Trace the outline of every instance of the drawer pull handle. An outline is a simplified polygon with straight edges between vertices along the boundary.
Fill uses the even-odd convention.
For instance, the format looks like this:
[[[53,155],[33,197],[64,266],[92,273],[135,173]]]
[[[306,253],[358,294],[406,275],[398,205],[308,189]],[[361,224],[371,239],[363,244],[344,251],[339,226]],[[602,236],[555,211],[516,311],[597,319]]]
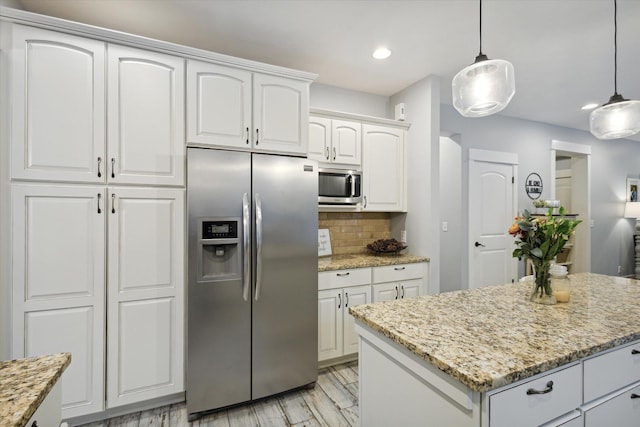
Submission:
[[[335,274],[339,277],[349,276],[350,274],[350,272],[345,272],[347,273],[337,273]]]
[[[636,399],[640,398],[640,395],[635,393],[632,393],[630,397],[632,398],[630,399]]]
[[[405,270],[406,267],[395,267],[394,270],[399,271]]]
[[[532,388],[528,389],[526,393],[527,395],[546,394],[552,391],[553,389],[553,381],[548,381],[544,390],[536,390]]]
[[[632,349],[631,354],[633,355],[640,354],[640,350],[634,349]]]

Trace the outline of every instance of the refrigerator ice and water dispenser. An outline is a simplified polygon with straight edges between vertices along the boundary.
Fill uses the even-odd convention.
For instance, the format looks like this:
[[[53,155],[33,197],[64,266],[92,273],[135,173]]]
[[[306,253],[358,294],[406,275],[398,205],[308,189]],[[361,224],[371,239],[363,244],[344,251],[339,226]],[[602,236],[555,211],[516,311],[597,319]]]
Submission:
[[[199,220],[200,225],[199,230],[198,261],[199,259],[198,272],[199,282],[237,280],[242,278],[241,260],[242,254],[238,225],[241,218],[204,218]]]

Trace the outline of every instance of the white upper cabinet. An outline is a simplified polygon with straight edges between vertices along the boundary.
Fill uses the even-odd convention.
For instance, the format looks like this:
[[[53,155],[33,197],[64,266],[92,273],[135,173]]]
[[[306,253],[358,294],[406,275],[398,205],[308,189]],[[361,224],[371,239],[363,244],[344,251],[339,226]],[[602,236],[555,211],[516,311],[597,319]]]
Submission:
[[[368,124],[363,124],[363,177],[364,211],[406,211],[405,195],[406,191],[405,131],[399,128]]]
[[[360,166],[361,162],[361,149],[362,145],[361,128],[361,123],[353,121],[332,119],[321,117],[311,116],[309,124],[309,144],[308,157],[319,161],[320,162]]]
[[[239,69],[198,61],[189,61],[187,67],[187,142],[191,144],[238,148],[257,151],[296,154],[306,154],[308,141],[308,82],[263,74],[253,73]]]
[[[41,29],[14,25],[12,61],[13,73],[12,88],[12,179],[98,183],[127,183],[184,186],[184,60],[167,55],[105,43]],[[108,58],[105,68],[105,54]]]
[[[248,71],[197,61],[189,60],[187,67],[187,140],[192,143],[217,145],[233,147],[247,148],[251,146],[251,114],[252,74]]]
[[[108,140],[107,173],[109,182],[161,185],[184,185],[184,60],[173,56],[115,45],[108,45]]]
[[[12,25],[13,48],[11,55],[12,82],[11,177],[19,179],[88,182],[103,182],[105,174],[105,43],[46,30],[18,25]]]

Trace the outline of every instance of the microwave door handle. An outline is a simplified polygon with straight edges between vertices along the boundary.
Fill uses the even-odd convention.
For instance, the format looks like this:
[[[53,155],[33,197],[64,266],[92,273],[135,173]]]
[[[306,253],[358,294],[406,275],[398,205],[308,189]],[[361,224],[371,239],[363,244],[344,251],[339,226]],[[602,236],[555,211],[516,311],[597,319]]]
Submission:
[[[250,282],[250,235],[249,226],[250,218],[248,193],[244,193],[243,198],[243,262],[243,297],[244,301],[248,301]]]
[[[356,195],[356,187],[355,178],[353,174],[349,174],[349,179],[351,183],[351,197],[355,197]]]

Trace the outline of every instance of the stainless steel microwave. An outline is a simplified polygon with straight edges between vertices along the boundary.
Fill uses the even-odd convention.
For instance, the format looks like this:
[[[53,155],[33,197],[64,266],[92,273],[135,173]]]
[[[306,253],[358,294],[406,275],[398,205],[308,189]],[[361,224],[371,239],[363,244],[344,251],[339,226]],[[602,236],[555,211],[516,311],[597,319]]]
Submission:
[[[318,200],[319,204],[340,205],[356,205],[362,202],[362,172],[357,170],[335,169],[319,168],[319,195]]]

